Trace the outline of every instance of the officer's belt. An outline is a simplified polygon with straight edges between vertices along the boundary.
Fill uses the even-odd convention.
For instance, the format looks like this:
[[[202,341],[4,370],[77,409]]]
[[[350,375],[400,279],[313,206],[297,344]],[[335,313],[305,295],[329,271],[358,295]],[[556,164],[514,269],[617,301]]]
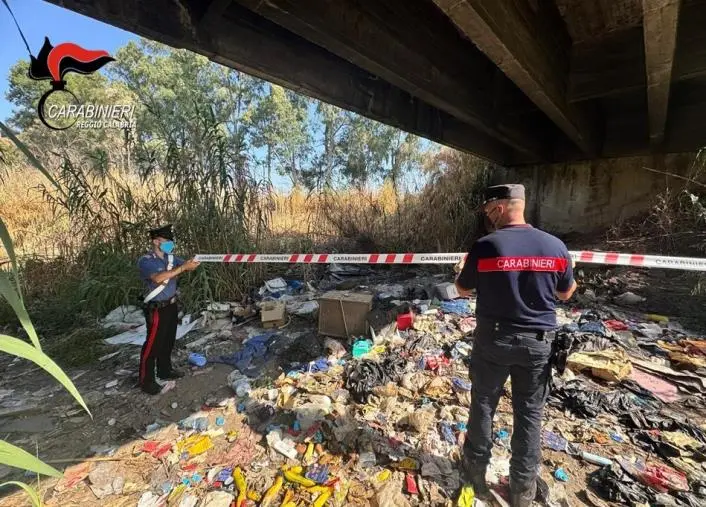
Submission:
[[[144,307],[151,309],[160,309],[168,306],[177,302],[176,296],[168,300],[158,301],[151,301],[147,303],[144,303]]]
[[[553,341],[556,335],[556,331],[535,330],[520,328],[513,324],[496,321],[489,319],[485,319],[477,318],[477,330],[481,331],[491,331],[503,334],[535,334],[539,341]]]

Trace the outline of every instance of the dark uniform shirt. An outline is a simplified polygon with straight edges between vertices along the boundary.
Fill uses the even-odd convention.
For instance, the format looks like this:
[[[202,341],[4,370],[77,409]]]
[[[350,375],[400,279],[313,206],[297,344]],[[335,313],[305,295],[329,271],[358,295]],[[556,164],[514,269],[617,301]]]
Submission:
[[[480,239],[472,246],[457,282],[463,289],[477,289],[477,303],[476,312],[479,322],[486,321],[495,322],[518,331],[548,331],[556,328],[555,291],[567,292],[573,284],[573,273],[570,255],[564,243],[556,237],[527,225],[517,225],[502,228]]]
[[[140,258],[138,262],[138,267],[140,272],[140,276],[146,287],[145,296],[155,289],[158,285],[151,280],[151,276],[157,273],[167,270],[168,262],[168,255],[165,254],[163,259],[158,256],[153,252],[150,252]],[[167,301],[176,295],[177,289],[177,283],[176,278],[171,278],[164,289],[156,296],[151,301]],[[173,269],[185,263],[181,258],[174,256],[172,269]]]

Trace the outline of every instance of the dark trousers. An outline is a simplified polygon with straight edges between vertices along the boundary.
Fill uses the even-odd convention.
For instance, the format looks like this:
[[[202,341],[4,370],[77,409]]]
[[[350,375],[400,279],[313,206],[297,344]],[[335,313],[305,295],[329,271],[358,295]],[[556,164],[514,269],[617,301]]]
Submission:
[[[178,322],[178,307],[175,302],[163,307],[148,307],[144,309],[147,331],[147,338],[142,347],[140,359],[139,379],[141,386],[155,381],[155,365],[158,374],[168,373],[172,369],[171,360],[171,354],[174,347]]]
[[[471,357],[470,366],[472,385],[472,397],[467,436],[464,446],[464,461],[474,468],[482,469],[489,464],[492,446],[492,421],[507,378],[511,378],[512,401],[514,422],[511,443],[510,479],[514,490],[519,490],[531,487],[536,478],[541,457],[541,425],[544,407],[549,391],[549,383],[551,376],[551,342],[538,339],[537,333],[504,333],[491,329],[477,329]]]

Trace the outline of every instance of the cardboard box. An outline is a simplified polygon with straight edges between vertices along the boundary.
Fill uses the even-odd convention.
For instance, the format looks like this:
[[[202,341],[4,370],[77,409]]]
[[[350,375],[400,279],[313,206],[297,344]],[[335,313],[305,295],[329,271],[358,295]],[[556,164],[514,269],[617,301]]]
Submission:
[[[273,301],[263,302],[261,309],[261,323],[264,328],[270,328],[282,326],[286,323],[286,316],[285,303]]]
[[[435,287],[438,295],[440,299],[445,300],[450,300],[455,299],[460,297],[455,286],[455,284],[446,282],[445,283],[437,284]]]
[[[369,336],[368,314],[372,309],[373,294],[357,293],[342,291],[331,291],[319,297],[319,334],[335,337],[348,338],[363,336]]]

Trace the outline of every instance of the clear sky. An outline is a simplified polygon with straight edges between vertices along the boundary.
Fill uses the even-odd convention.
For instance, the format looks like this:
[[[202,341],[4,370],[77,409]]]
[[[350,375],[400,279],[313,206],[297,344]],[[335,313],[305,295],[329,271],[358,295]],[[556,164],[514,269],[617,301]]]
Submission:
[[[112,53],[132,39],[137,39],[135,35],[112,26],[54,5],[42,0],[7,0],[25,35],[32,51],[36,55],[41,47],[46,35],[54,45],[64,42],[73,42],[87,49],[101,49]],[[29,55],[9,13],[4,4],[0,1],[0,120],[5,121],[13,110],[5,98],[8,85],[9,68],[19,59],[29,59]]]

